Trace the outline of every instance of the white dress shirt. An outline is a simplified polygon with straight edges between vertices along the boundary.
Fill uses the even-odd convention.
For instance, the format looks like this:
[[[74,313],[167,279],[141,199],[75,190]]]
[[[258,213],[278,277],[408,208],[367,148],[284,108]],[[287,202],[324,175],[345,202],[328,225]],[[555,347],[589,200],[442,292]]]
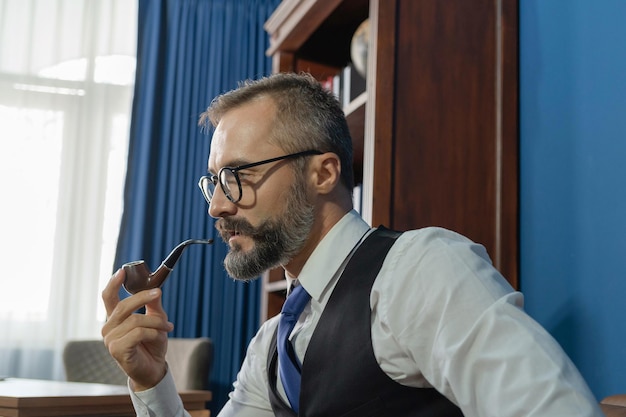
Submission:
[[[575,367],[553,338],[522,310],[523,296],[513,290],[504,278],[494,269],[484,248],[453,232],[439,228],[425,228],[406,232],[399,237],[387,256],[372,289],[370,300],[372,312],[372,342],[376,358],[382,370],[399,383],[414,387],[433,387],[461,408],[466,417],[556,416],[602,416],[596,400]],[[297,355],[303,360],[307,346],[332,291],[351,254],[371,228],[352,210],[322,240],[306,263],[297,279],[312,297],[291,335]],[[229,400],[217,417],[270,417],[274,416],[268,397],[267,359],[270,342],[278,322],[276,317],[265,322],[251,342]],[[160,384],[150,390],[131,395],[138,416],[164,416],[161,410],[167,410],[167,416],[183,416],[183,409],[169,373]],[[284,391],[279,380],[278,388],[285,399]]]

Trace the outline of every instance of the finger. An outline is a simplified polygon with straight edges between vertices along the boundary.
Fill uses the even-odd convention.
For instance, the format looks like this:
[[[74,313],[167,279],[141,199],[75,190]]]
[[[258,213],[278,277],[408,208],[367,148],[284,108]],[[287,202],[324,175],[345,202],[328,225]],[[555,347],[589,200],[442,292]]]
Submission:
[[[160,318],[163,322],[164,326],[162,328],[169,332],[173,330],[173,323],[168,321],[168,316],[166,312],[163,307],[162,298],[162,291],[158,288],[154,289],[148,291],[158,295],[154,300],[145,304],[145,311],[146,316],[152,317],[156,317]]]
[[[137,328],[142,328],[151,329],[168,332],[172,330],[173,324],[167,320],[167,318],[161,315],[148,315],[140,313],[133,313],[129,315],[122,321],[115,323],[111,320],[104,325],[107,329],[107,333],[114,332],[118,334],[125,334]]]
[[[169,322],[162,316],[158,315],[154,316],[150,316],[143,314],[133,313],[124,320],[117,324],[114,319],[109,321],[102,327],[102,335],[107,346],[113,341],[126,338],[131,334],[140,336],[144,332],[152,333],[157,332],[167,333],[173,330],[173,324]],[[136,339],[134,343],[141,343],[145,340]]]
[[[137,327],[141,327],[152,328],[168,332],[173,329],[173,324],[167,321],[167,315],[163,309],[161,303],[161,293],[160,288],[142,291],[123,300],[118,302],[116,306],[112,311],[102,329],[103,336],[113,337],[130,331]],[[151,306],[146,308],[146,314],[136,314],[137,309],[145,306]],[[108,334],[114,331],[113,335]]]
[[[101,296],[105,306],[107,318],[111,315],[114,309],[120,301],[119,296],[119,291],[123,282],[125,277],[125,273],[122,269],[118,269],[112,276],[105,288],[102,292]]]
[[[161,380],[165,372],[165,354],[167,350],[167,333],[153,329],[141,328],[137,328],[123,335],[118,339],[111,340],[108,347],[111,354],[123,367],[126,372],[134,381],[138,381],[147,387],[151,387]]]
[[[156,289],[149,290],[153,292],[158,293],[158,297],[151,301],[145,304],[146,310],[146,315],[154,315],[161,316],[167,319],[167,314],[163,307],[162,300],[162,293],[160,289],[156,287]]]
[[[153,304],[156,300],[160,298],[161,294],[160,290],[156,289],[141,291],[118,302],[108,317],[107,324],[110,323],[115,326],[119,325],[138,310],[148,304]],[[152,314],[155,316],[160,316],[166,320],[166,315],[160,314]]]
[[[167,345],[167,332],[161,329],[148,327],[136,327],[130,331],[125,333],[115,340],[113,347],[126,352],[133,351],[135,347],[140,346],[145,349],[145,347],[155,343],[165,351],[164,347]]]

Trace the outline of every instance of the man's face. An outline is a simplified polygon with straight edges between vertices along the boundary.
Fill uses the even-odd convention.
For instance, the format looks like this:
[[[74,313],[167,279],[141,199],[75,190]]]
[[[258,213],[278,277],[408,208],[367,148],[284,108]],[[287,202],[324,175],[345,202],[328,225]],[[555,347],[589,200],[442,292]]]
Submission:
[[[229,200],[218,186],[211,202],[209,214],[217,219],[216,226],[222,238],[231,248],[224,261],[227,272],[234,278],[248,280],[258,276],[268,269],[287,263],[298,254],[306,242],[314,222],[314,207],[308,200],[305,174],[296,175],[291,160],[283,160],[237,172],[243,189],[241,200],[235,204]],[[279,147],[268,142],[270,136],[275,108],[270,99],[262,99],[232,110],[223,116],[214,133],[209,160],[209,172],[214,175],[224,166],[235,167],[241,165],[284,155],[286,152]]]

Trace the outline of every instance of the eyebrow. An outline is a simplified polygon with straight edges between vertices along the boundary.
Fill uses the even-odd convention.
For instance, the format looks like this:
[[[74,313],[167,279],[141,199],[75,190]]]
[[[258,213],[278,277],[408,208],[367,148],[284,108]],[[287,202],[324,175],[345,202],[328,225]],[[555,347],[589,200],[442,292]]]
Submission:
[[[235,168],[242,165],[246,165],[255,162],[241,158],[236,159],[230,161],[230,162],[217,169],[218,170],[214,173],[211,172],[210,168],[207,169],[207,173],[211,174],[212,175],[216,175],[219,170],[225,167],[234,168]]]

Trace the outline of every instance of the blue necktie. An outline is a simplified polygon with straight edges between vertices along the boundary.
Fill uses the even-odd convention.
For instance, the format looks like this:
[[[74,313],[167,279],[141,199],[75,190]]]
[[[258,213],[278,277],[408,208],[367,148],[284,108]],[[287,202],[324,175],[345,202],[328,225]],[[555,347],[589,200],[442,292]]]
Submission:
[[[298,319],[311,297],[302,286],[297,286],[291,291],[284,304],[281,312],[281,316],[278,327],[277,346],[279,361],[279,371],[282,383],[292,408],[297,415],[299,408],[300,378],[300,364],[297,358],[289,337]]]

